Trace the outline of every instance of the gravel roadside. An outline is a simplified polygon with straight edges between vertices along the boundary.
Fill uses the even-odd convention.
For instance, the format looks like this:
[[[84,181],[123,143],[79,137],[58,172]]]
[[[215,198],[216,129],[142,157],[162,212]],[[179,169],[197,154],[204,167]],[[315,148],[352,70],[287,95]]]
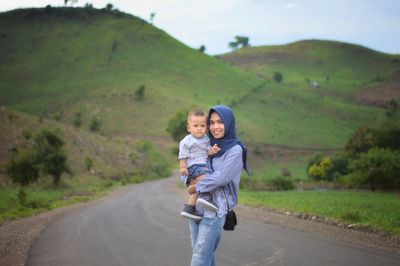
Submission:
[[[240,225],[240,219],[245,218],[255,220],[264,223],[272,224],[294,230],[320,235],[329,238],[348,242],[354,245],[359,246],[383,250],[395,253],[400,254],[400,235],[395,235],[367,228],[337,223],[320,217],[311,216],[292,213],[283,213],[263,208],[255,208],[241,205],[236,208]],[[119,195],[131,187],[127,186],[112,192],[108,197],[89,202],[77,204],[43,213],[32,217],[4,223],[0,226],[0,265],[5,266],[9,266],[26,265],[29,248],[44,229],[53,221],[62,216],[85,207],[112,196]]]

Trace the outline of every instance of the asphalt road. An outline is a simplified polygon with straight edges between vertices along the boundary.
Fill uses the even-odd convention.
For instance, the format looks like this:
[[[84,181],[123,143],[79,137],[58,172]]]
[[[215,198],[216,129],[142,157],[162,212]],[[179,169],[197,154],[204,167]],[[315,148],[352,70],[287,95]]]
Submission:
[[[131,186],[127,191],[60,218],[51,224],[45,229],[29,251],[28,266],[56,265],[61,266],[106,266],[121,265],[156,266],[160,265],[177,266],[190,265],[191,249],[187,221],[178,215],[185,201],[185,196],[173,189],[178,177]],[[253,265],[380,265],[400,265],[400,255],[369,249],[355,247],[346,243],[279,227],[252,221],[239,216],[239,225],[234,232],[224,232],[217,254],[217,266]]]

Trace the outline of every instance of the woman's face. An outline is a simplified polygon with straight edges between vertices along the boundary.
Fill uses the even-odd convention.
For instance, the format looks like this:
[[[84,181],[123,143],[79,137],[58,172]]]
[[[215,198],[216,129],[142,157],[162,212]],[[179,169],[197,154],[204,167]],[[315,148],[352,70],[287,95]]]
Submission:
[[[220,116],[215,112],[213,112],[210,117],[210,131],[214,138],[216,139],[220,139],[224,137],[225,133],[225,129],[224,124]]]

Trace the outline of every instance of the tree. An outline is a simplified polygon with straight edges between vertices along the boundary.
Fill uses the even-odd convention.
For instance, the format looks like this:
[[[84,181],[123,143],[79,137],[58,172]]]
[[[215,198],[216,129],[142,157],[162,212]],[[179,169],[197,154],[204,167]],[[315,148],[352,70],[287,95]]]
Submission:
[[[355,131],[347,142],[345,148],[345,150],[353,154],[364,152],[366,152],[373,147],[374,143],[374,131],[373,129],[368,127],[369,126],[363,126],[355,130]]]
[[[64,5],[67,5],[69,1],[71,3],[71,7],[74,3],[75,4],[79,1],[77,0],[64,0]]]
[[[205,52],[206,48],[204,45],[201,45],[199,49],[200,52],[203,53]]]
[[[150,20],[151,24],[153,24],[154,18],[156,15],[156,13],[152,12],[150,15]]]
[[[63,148],[65,143],[61,136],[61,132],[58,130],[43,129],[34,136],[34,143],[32,147],[34,155],[34,160],[38,163],[41,174],[50,174],[53,178],[53,184],[58,185],[61,179],[61,176],[63,172],[71,173],[70,169],[67,163],[67,155]]]
[[[114,6],[110,3],[108,3],[105,8],[106,10],[111,11],[112,11],[113,7]]]
[[[92,169],[93,165],[93,161],[91,157],[87,156],[85,158],[85,164],[88,172],[89,171]]]
[[[100,130],[101,122],[101,120],[96,116],[92,117],[92,118],[90,122],[89,127],[92,132],[96,132]]]
[[[174,117],[169,120],[167,128],[167,132],[172,136],[173,140],[177,141],[177,142],[181,140],[184,136],[188,134],[187,129],[187,115],[189,111],[188,109],[181,109],[183,110],[178,110]]]
[[[244,47],[248,47],[250,46],[249,39],[248,37],[242,36],[235,36],[235,41],[229,43],[229,47],[233,49],[243,48]]]
[[[26,149],[20,153],[16,154],[6,163],[5,168],[6,174],[11,178],[14,183],[18,183],[22,186],[24,186],[37,181],[39,174],[37,163],[35,161],[34,154],[31,149]]]
[[[351,173],[347,178],[350,185],[360,186],[361,185],[369,185],[372,190],[379,188],[389,188],[391,189],[400,188],[400,151],[393,151],[389,149],[373,148],[366,153],[362,153],[358,159],[350,161],[349,168]]]
[[[283,79],[283,77],[282,73],[277,71],[278,72],[274,72],[273,74],[273,78],[276,82],[280,83]]]
[[[390,100],[386,113],[385,111],[386,116],[390,118],[395,116],[398,115],[399,111],[398,113],[398,103],[395,99],[391,99],[391,102]]]
[[[312,165],[308,170],[308,174],[312,177],[318,180],[320,180],[324,179],[329,170],[332,168],[333,164],[332,165],[332,160],[328,157],[323,157],[320,162]]]
[[[136,99],[139,99],[140,100],[144,98],[145,92],[145,85],[141,85],[135,92]]]

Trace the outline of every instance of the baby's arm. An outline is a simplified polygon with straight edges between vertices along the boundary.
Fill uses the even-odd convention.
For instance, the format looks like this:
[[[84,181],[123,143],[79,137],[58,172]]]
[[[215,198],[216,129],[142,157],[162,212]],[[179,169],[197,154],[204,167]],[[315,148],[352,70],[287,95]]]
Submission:
[[[213,155],[217,153],[221,150],[217,145],[218,144],[214,144],[211,148],[208,149],[208,154],[209,156]]]
[[[181,174],[185,176],[188,176],[188,171],[186,161],[186,157],[185,159],[181,159],[179,160],[180,170]]]

